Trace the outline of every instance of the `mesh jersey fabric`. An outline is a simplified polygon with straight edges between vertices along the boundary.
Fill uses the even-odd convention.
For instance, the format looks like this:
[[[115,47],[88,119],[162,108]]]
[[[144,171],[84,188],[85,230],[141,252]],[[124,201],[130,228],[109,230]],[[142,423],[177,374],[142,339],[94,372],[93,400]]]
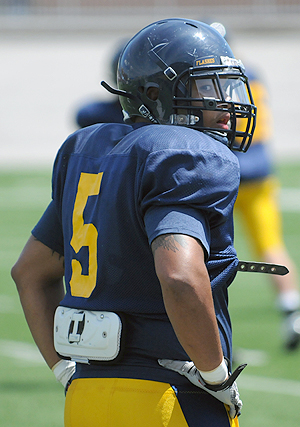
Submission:
[[[92,366],[79,364],[76,375],[80,377],[123,377],[185,383],[186,379],[157,365],[157,358],[188,359],[177,339],[165,311],[159,282],[156,275],[150,245],[152,240],[161,234],[172,233],[188,234],[200,240],[206,251],[208,272],[210,276],[216,313],[224,355],[231,359],[231,327],[229,314],[227,289],[235,275],[238,261],[233,244],[233,228],[232,211],[239,184],[239,169],[237,160],[222,138],[213,138],[205,133],[182,127],[155,125],[102,124],[93,126],[77,131],[68,138],[59,151],[53,169],[53,201],[33,231],[33,235],[48,246],[64,255],[65,265],[66,296],[61,304],[74,308],[111,311],[122,313],[126,328],[126,351],[122,360],[115,365],[107,366]],[[74,279],[74,261],[83,268],[76,282],[83,281],[91,274],[90,241],[75,250],[72,244],[72,238],[86,225],[97,230],[96,280],[89,296],[74,295],[71,284]],[[102,179],[98,190],[94,192],[79,185],[81,177],[99,181],[99,173]],[[75,225],[78,216],[83,218],[80,226]]]

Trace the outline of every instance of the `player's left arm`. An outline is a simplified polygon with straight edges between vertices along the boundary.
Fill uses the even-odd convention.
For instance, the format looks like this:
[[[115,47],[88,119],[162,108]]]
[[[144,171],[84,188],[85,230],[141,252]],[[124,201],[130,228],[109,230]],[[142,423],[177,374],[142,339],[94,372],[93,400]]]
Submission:
[[[167,313],[178,339],[185,350],[198,369],[205,371],[211,371],[221,364],[223,356],[214,306],[210,281],[204,258],[205,256],[201,243],[196,239],[187,235],[179,234],[166,234],[157,237],[152,243],[156,273],[161,284],[164,302]]]
[[[240,365],[232,375],[228,372],[228,367],[223,355],[216,316],[213,301],[210,281],[205,262],[205,252],[200,242],[192,237],[180,234],[166,234],[157,237],[152,243],[156,273],[161,284],[164,302],[167,313],[179,341],[192,361],[164,360],[159,359],[159,365],[185,376],[190,382],[206,391],[217,399],[229,406],[229,414],[232,419],[241,412],[242,404],[235,380],[242,371],[246,365]]]
[[[53,320],[55,310],[64,295],[64,286],[63,282],[64,270],[64,259],[62,256],[31,236],[25,246],[19,258],[11,271],[12,277],[16,284],[20,299],[27,322],[33,337],[40,351],[48,365],[51,369],[60,360],[54,348],[53,339]]]

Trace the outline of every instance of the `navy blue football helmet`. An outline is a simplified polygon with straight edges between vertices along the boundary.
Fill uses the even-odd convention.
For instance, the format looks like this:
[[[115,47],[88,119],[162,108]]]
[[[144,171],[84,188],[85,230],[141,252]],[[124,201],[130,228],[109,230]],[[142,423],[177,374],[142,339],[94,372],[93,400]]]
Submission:
[[[119,95],[124,114],[125,120],[133,120],[138,116],[149,119],[152,123],[183,126],[202,131],[220,132],[220,128],[206,127],[203,123],[203,110],[230,112],[230,126],[224,126],[223,134],[227,134],[228,145],[231,149],[245,152],[250,145],[255,126],[256,109],[243,65],[240,61],[235,58],[226,40],[217,30],[204,23],[187,19],[173,18],[159,21],[149,25],[136,34],[125,46],[120,56],[117,77],[118,90],[111,89],[106,83],[102,81],[103,86]],[[153,97],[148,94],[155,88],[157,95]]]

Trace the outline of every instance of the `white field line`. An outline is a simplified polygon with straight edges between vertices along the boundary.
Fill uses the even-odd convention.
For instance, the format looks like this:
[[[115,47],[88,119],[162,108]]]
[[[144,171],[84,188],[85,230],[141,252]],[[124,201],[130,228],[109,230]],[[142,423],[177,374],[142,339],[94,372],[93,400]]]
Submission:
[[[263,377],[241,374],[237,381],[240,390],[244,389],[257,392],[257,391],[262,392],[289,396],[300,397],[300,382],[298,381],[289,380]]]
[[[235,363],[238,364],[242,364],[246,360],[248,365],[251,366],[265,366],[269,363],[269,358],[267,352],[260,350],[253,349],[235,348],[233,351],[233,358]]]
[[[12,297],[7,295],[1,294],[0,295],[0,313],[15,313],[19,312],[19,307],[16,302],[15,298]],[[0,252],[0,257],[1,255],[1,250]],[[1,266],[1,261],[0,264]]]
[[[35,185],[21,185],[16,187],[10,188],[0,188],[0,209],[11,209],[42,208],[47,206],[51,199],[51,182],[49,177],[49,186],[47,187],[43,185],[38,185],[38,183]]]
[[[242,374],[237,381],[240,389],[258,392],[262,392],[296,397],[300,397],[300,382],[296,381],[281,379],[253,376]],[[0,354],[7,357],[32,364],[38,365],[45,364],[44,360],[37,349],[34,344],[13,341],[5,340],[0,340]]]
[[[279,196],[281,210],[283,211],[290,212],[300,212],[300,189],[298,188],[281,188],[280,193],[280,198]]]
[[[6,357],[14,359],[18,361],[25,362],[26,364],[37,365],[45,364],[45,362],[37,348],[34,344],[27,343],[7,340],[0,340],[0,355]]]

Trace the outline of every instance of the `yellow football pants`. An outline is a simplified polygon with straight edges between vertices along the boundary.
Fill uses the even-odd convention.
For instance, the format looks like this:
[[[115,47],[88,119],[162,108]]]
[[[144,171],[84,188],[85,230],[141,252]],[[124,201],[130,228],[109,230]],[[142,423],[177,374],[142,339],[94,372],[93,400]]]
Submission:
[[[252,242],[254,250],[259,257],[267,251],[283,247],[282,226],[282,222],[277,200],[278,186],[277,181],[273,178],[268,178],[263,180],[254,182],[241,183],[237,199],[235,205],[234,212],[241,216],[243,223]]]
[[[169,384],[151,381],[131,379],[105,378],[85,378],[81,379],[75,379],[71,384],[67,393],[65,407],[65,427],[177,427],[188,427],[188,426],[174,391]],[[238,427],[238,421],[236,417],[235,420],[229,420],[227,425],[233,427]]]

